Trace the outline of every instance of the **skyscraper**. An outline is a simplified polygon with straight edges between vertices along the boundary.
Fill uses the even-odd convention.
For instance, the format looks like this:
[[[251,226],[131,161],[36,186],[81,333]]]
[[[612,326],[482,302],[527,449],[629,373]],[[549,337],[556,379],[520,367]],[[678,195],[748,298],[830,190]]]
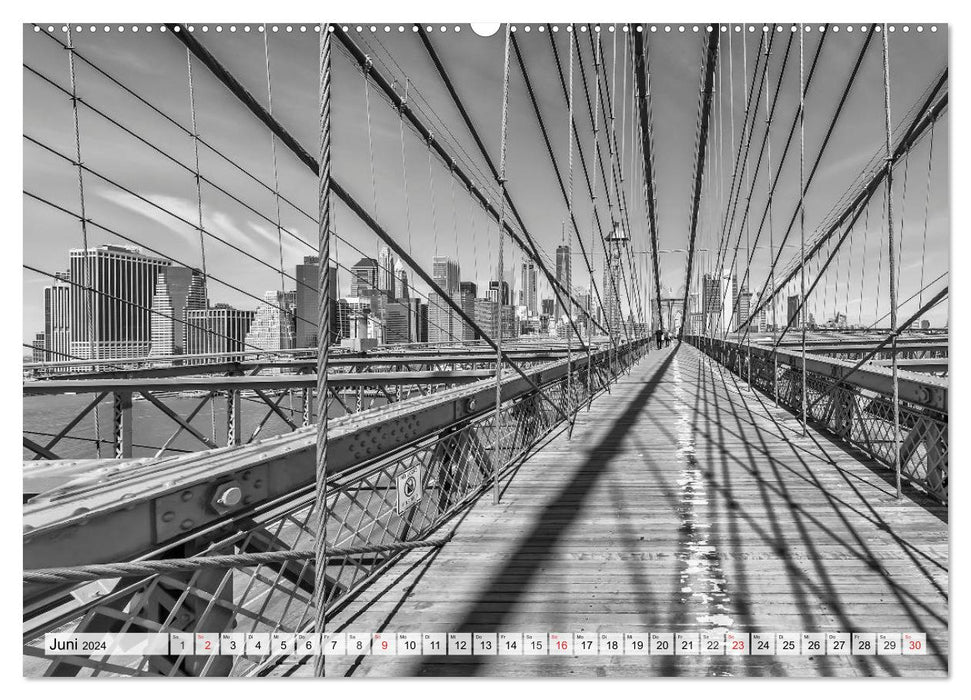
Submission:
[[[426,343],[428,342],[429,315],[427,303],[421,302],[419,307],[418,332],[417,342]]]
[[[295,345],[299,348],[316,348],[318,340],[317,327],[319,295],[318,291],[320,268],[318,256],[305,256],[302,264],[297,264],[295,269],[296,287],[295,331]],[[332,267],[330,272],[331,300],[336,298],[336,268]],[[334,308],[332,303],[331,313],[333,317]]]
[[[523,295],[523,304],[526,308],[528,314],[533,315],[538,314],[537,293],[537,274],[535,265],[532,261],[522,262],[521,273],[521,288]]]
[[[571,246],[564,244],[560,244],[556,250],[556,280],[572,295],[572,277],[571,254]],[[569,305],[569,301],[566,295],[561,294],[564,302]]]
[[[316,348],[319,340],[317,330],[319,310],[319,295],[318,291],[320,268],[318,256],[306,256],[302,264],[296,265],[295,274],[297,284],[295,292],[294,322],[295,332],[295,348]],[[330,269],[329,282],[330,319],[332,340],[338,337],[342,320],[339,315],[340,310],[337,303],[338,268],[332,264]]]
[[[463,334],[461,318],[448,304],[442,296],[433,291],[429,294],[428,331],[428,341],[433,343],[440,342],[455,342],[462,339]],[[434,256],[432,273],[434,281],[439,285],[449,298],[460,302],[460,295],[459,266],[457,262],[445,256]]]
[[[31,358],[33,362],[41,362],[45,361],[46,353],[46,340],[44,331],[36,333],[32,343]]]
[[[510,305],[509,285],[506,281],[491,280],[489,283],[488,298],[503,305]]]
[[[396,259],[388,246],[384,246],[379,250],[378,265],[378,288],[389,299],[397,298],[395,273]]]
[[[541,299],[541,312],[543,316],[552,317],[555,313],[556,303],[554,299],[549,298]]]
[[[745,284],[738,290],[737,278],[733,289],[734,293],[733,307],[734,309],[734,316],[732,328],[737,331],[742,331],[749,318],[751,307],[751,299],[752,295]]]
[[[264,299],[258,306],[251,326],[245,340],[248,349],[276,350],[290,349],[294,347],[295,330],[292,321],[293,316],[288,309],[287,296],[285,292],[277,291],[267,291],[264,295]]]
[[[388,304],[385,311],[385,343],[410,343],[419,342],[419,329],[421,309],[420,299],[403,299]]]
[[[433,259],[432,274],[434,281],[450,296],[455,296],[459,290],[459,280],[460,274],[458,262],[455,261],[445,256],[435,256]]]
[[[151,348],[151,309],[159,271],[170,264],[168,260],[144,255],[139,248],[115,245],[104,245],[96,247],[71,250],[70,278],[80,286],[71,285],[71,355],[85,359],[129,358],[148,355]]]
[[[735,289],[735,280],[731,269],[725,268],[720,276],[713,274],[705,274],[703,280],[703,297],[702,301],[706,327],[710,333],[723,333],[732,327],[732,318],[733,296],[731,292]]]
[[[185,316],[185,354],[190,355],[204,354],[214,356],[209,359],[188,360],[190,364],[198,364],[209,361],[237,361],[243,358],[239,353],[252,349],[246,346],[246,338],[256,313],[251,310],[239,310],[223,302],[209,308],[187,310]]]
[[[428,343],[446,343],[455,342],[462,339],[462,331],[459,317],[451,308],[445,300],[439,293],[433,291],[428,294]]]
[[[408,281],[408,274],[406,269],[400,260],[396,260],[394,271],[395,284],[394,293],[395,299],[407,299],[411,297]]]
[[[787,299],[787,318],[789,325],[793,328],[801,328],[802,325],[800,317],[800,295],[790,295]]]
[[[498,337],[499,310],[500,306],[497,301],[487,298],[478,298],[473,301],[474,316],[476,323],[487,337],[494,339]]]
[[[374,295],[378,290],[378,261],[368,257],[362,257],[351,269],[351,276],[350,297],[369,297]]]
[[[57,273],[53,284],[44,288],[44,335],[45,351],[43,359],[48,362],[70,360],[71,285],[69,281],[69,273]]]
[[[152,305],[151,328],[151,354],[161,356],[183,354],[185,345],[185,317],[188,310],[206,309],[207,303],[205,279],[201,271],[181,266],[169,266],[161,269],[158,273]]]
[[[460,282],[460,306],[465,314],[474,320],[475,308],[475,301],[477,290],[475,282]],[[476,340],[476,335],[473,328],[463,320],[460,320],[461,328],[461,339],[465,341]]]

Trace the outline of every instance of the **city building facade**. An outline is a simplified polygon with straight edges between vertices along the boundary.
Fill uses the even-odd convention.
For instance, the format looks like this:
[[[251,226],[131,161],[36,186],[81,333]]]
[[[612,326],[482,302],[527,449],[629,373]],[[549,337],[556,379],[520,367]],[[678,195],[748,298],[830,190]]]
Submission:
[[[151,349],[152,303],[160,270],[170,265],[169,261],[143,254],[139,248],[115,245],[104,245],[86,249],[70,250],[70,277],[78,286],[72,284],[70,325],[71,331],[70,354],[80,359],[101,359],[142,357],[148,355]]]

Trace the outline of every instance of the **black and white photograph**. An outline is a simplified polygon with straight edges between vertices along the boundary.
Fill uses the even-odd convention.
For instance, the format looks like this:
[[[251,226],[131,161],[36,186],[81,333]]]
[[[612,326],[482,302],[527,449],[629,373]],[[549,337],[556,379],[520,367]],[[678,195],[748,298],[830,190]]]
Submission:
[[[650,6],[631,10],[623,22],[314,22],[323,13],[353,19],[354,6],[320,7],[305,22],[85,22],[83,6],[64,19],[22,25],[22,265],[17,293],[22,294],[22,675],[34,689],[45,677],[392,678],[948,678],[952,672],[949,432],[952,142],[949,75],[952,25],[930,21],[765,22],[743,7],[721,7],[722,22],[650,22]]]

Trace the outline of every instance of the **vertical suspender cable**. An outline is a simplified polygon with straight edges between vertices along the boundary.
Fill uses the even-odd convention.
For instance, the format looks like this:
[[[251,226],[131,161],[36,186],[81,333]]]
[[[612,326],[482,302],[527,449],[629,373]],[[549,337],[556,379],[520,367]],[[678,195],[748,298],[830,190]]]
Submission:
[[[922,299],[924,288],[925,273],[926,247],[928,227],[928,217],[932,169],[934,146],[934,136],[936,123],[936,119],[931,123],[929,151],[928,155],[927,182],[925,194],[923,236],[921,263],[921,271],[918,302],[918,307],[922,306]]]
[[[591,219],[591,235],[590,244],[591,256],[595,246],[595,229],[597,221],[596,207],[597,201],[597,170],[595,166],[599,158],[599,105],[600,101],[599,94],[600,84],[599,79],[596,81],[593,122],[593,153],[592,164],[593,178],[590,191],[592,208]],[[606,318],[603,319],[609,337],[609,341],[612,345],[614,341],[614,334],[611,322],[609,310],[612,306],[608,295],[605,312]],[[588,376],[588,412],[592,403],[592,379]],[[592,46],[595,75],[598,75],[599,67],[596,49]],[[590,268],[590,289],[594,289],[594,281],[593,264]],[[609,260],[605,254],[604,263],[606,271]],[[609,379],[605,386],[609,393]],[[588,343],[591,343],[590,334],[588,330]],[[604,288],[604,294],[609,293]],[[571,26],[575,33],[576,28]],[[576,40],[571,36],[572,41]]]
[[[893,462],[895,474],[896,498],[901,498],[900,429],[898,370],[897,343],[897,287],[892,202],[892,183],[893,165],[890,78],[888,36],[888,24],[883,24],[883,62],[886,129],[887,210],[889,263],[891,356],[893,395]]]
[[[774,260],[774,243],[772,213],[772,206],[774,194],[772,186],[771,135],[772,121],[772,111],[770,107],[769,88],[769,74],[770,44],[766,43],[765,53],[766,67],[764,72],[765,88],[766,132],[766,152],[767,158],[766,181],[768,194],[767,207],[769,238],[769,260]],[[772,378],[772,391],[773,399],[778,406],[778,384],[777,380],[778,368],[777,346],[773,345],[772,354],[773,363]],[[771,309],[773,332],[777,331],[777,300],[773,297]],[[775,266],[770,266],[769,274],[771,287],[775,290]],[[780,82],[782,79],[782,72],[780,72]],[[771,29],[775,30],[775,24]]]
[[[738,294],[748,293],[748,288],[752,258],[751,253],[750,219],[747,215],[752,193],[750,163],[750,149],[746,146],[744,167],[747,199],[745,222],[746,248],[746,266],[743,273],[744,286],[740,282]],[[748,105],[749,95],[747,76],[747,41],[743,26],[742,42],[743,48],[743,83],[746,105]],[[746,342],[746,360],[747,382],[751,390],[751,334],[746,330],[745,334]],[[752,114],[749,120],[749,142],[754,128],[757,104],[752,106]],[[758,54],[753,70],[753,93],[755,76],[758,69]],[[741,320],[741,313],[740,309],[736,311],[739,322]],[[738,308],[740,299],[736,299],[734,305]],[[741,328],[736,324],[737,330],[741,332]]]
[[[799,167],[799,187],[800,195],[799,206],[800,228],[800,296],[801,356],[802,360],[801,373],[801,393],[802,435],[806,435],[807,407],[806,345],[805,265],[805,181],[804,174],[805,152],[805,92],[804,59],[804,27],[800,23],[799,28],[800,89],[799,95],[800,162]]]
[[[283,313],[285,319],[289,315],[289,311],[286,307],[284,259],[282,236],[282,224],[281,219],[279,175],[276,145],[276,135],[271,131],[271,143],[275,205],[276,209],[276,225],[278,237],[280,272]],[[268,34],[267,27],[264,27],[264,47],[268,102],[267,110],[271,117],[273,113],[272,92],[272,86],[268,40]]]
[[[200,241],[201,259],[204,287],[208,288],[208,278],[205,245],[205,240],[201,186],[201,180],[199,139],[192,70],[192,55],[188,47],[186,51],[189,100],[192,132],[194,151],[194,176],[196,185],[198,230]]]
[[[501,392],[503,321],[502,317],[503,305],[503,284],[504,280],[503,261],[503,248],[505,213],[506,165],[506,148],[509,90],[509,65],[511,25],[507,22],[505,32],[503,75],[503,85],[500,136],[500,152],[497,182],[500,189],[500,210],[497,230],[498,236],[498,316],[496,340],[496,375],[494,424],[495,440],[495,458],[493,462],[493,504],[499,504],[499,475],[502,466],[501,427]]]
[[[318,345],[316,394],[319,407],[316,449],[316,489],[315,493],[316,537],[314,541],[315,569],[314,603],[315,607],[315,632],[323,632],[325,628],[327,595],[326,558],[327,517],[326,486],[328,416],[326,408],[328,355],[330,335],[330,305],[329,301],[331,199],[331,25],[321,23],[320,28],[319,57],[319,146],[318,201],[319,216],[318,243],[319,266],[318,281]],[[315,676],[325,676],[325,654],[315,656]]]
[[[591,194],[592,206],[591,229],[591,251],[594,251],[597,193],[597,171],[596,164],[599,159],[599,107],[600,103],[599,56],[596,45],[591,44],[591,51],[593,55],[595,82],[595,98],[593,106],[594,111],[593,118],[593,149],[592,166],[593,176]],[[614,304],[608,295],[604,321],[612,346],[614,341],[615,335],[611,310]],[[605,248],[604,269],[606,279],[609,269],[609,249]],[[594,283],[592,268],[591,269],[591,289]],[[612,370],[614,365],[608,363]],[[609,388],[609,378],[607,384]],[[606,289],[605,293],[609,294]]]
[[[84,307],[83,311],[88,329],[88,359],[95,359],[95,343],[94,314],[92,297],[91,268],[87,229],[86,207],[84,193],[83,163],[82,159],[75,59],[72,29],[68,24],[66,49],[68,54],[73,120],[78,174],[80,217],[83,254],[82,263],[82,284],[85,291]],[[95,444],[97,457],[101,458],[101,445],[99,412],[97,406],[93,412],[95,428]],[[83,310],[78,309],[79,316]]]
[[[571,228],[575,229],[575,219],[573,209],[574,183],[573,154],[574,93],[573,52],[573,41],[568,41],[569,48],[568,61],[569,89],[568,110],[569,114],[568,123],[568,200],[567,204],[571,220]],[[566,330],[568,343],[568,358],[567,389],[568,403],[567,410],[572,419],[569,425],[568,438],[572,438],[572,433],[576,415],[575,411],[571,410],[572,392],[572,368],[570,364],[572,357],[572,340],[573,330],[568,323]],[[589,378],[592,368],[592,357],[589,336],[586,343],[587,357],[588,391],[589,393]],[[568,256],[566,266],[569,271],[569,278],[567,282],[568,291],[572,294],[572,257]],[[565,308],[568,318],[572,316],[572,302],[569,308]],[[575,231],[579,239],[579,231]],[[573,235],[570,236],[571,243]],[[589,319],[587,326],[589,328]]]

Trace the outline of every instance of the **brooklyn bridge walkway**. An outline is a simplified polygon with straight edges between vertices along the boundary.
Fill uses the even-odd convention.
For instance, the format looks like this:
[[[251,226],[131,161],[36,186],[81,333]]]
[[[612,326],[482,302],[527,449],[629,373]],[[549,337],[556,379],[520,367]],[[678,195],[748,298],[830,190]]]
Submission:
[[[450,632],[695,632],[714,629],[744,632],[927,632],[927,656],[546,656],[338,657],[328,662],[327,675],[579,675],[738,675],[882,675],[947,673],[947,509],[910,489],[896,502],[890,472],[859,458],[812,429],[803,438],[798,420],[687,345],[652,352],[578,417],[571,441],[563,431],[553,436],[503,484],[499,506],[487,495],[454,522],[455,537],[439,551],[415,551],[375,584],[374,594],[338,613],[327,631]],[[310,674],[310,664],[278,670],[293,675]]]

